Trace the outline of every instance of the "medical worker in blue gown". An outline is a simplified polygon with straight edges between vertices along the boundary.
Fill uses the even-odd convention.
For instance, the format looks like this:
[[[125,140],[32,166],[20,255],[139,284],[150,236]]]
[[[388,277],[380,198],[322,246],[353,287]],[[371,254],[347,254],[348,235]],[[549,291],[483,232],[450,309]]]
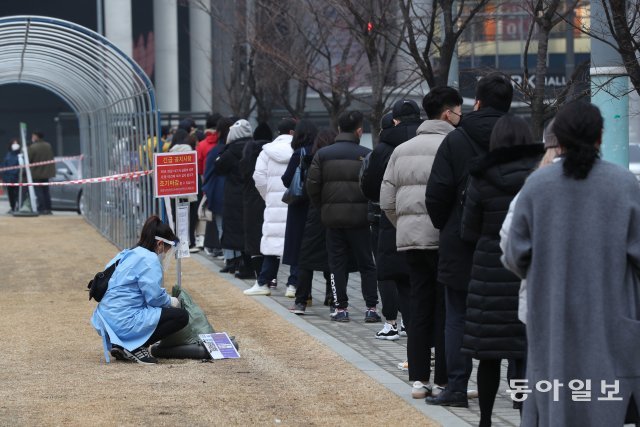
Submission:
[[[120,260],[109,282],[107,291],[93,313],[91,322],[101,336],[106,333],[112,345],[111,353],[117,360],[129,360],[144,364],[152,364],[158,361],[149,354],[148,346],[185,327],[188,322],[188,313],[180,305],[178,299],[170,296],[163,287],[163,269],[173,257],[177,239],[171,228],[156,216],[150,216],[144,224],[139,241],[134,248],[124,250],[108,263],[107,267],[118,260]]]

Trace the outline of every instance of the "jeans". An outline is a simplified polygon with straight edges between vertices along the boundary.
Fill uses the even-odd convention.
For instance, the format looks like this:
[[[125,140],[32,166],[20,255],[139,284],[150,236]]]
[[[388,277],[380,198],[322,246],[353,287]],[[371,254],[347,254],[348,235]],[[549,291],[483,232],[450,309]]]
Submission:
[[[233,250],[222,248],[224,260],[229,260],[237,258],[241,256],[241,252]],[[223,223],[223,219],[222,215],[215,215],[214,217],[219,238],[221,242],[222,237]]]
[[[346,276],[349,250],[355,255],[361,278],[361,289],[367,308],[375,308],[378,303],[378,296],[375,264],[371,247],[369,226],[360,228],[346,229],[326,228],[326,243],[331,274],[333,295],[336,307],[345,310],[348,306],[347,285]]]
[[[269,284],[272,280],[276,279],[280,263],[280,260],[278,256],[270,255],[265,255],[263,258],[262,267],[257,279],[258,283],[260,286]]]

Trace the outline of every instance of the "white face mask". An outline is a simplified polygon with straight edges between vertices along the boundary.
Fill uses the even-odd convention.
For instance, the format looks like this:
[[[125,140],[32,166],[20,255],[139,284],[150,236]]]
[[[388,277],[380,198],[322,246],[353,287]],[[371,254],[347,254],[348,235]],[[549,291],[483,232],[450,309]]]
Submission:
[[[18,151],[20,149],[20,145],[16,143],[12,144],[11,147],[12,151]]]

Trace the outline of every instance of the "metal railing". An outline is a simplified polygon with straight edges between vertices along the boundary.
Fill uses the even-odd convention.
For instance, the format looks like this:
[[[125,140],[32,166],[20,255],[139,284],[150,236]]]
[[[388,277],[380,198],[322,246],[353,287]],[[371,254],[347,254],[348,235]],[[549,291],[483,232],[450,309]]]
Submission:
[[[82,169],[84,178],[107,176],[153,168],[153,152],[157,150],[159,130],[158,115],[154,90],[150,80],[136,63],[100,34],[73,23],[49,17],[31,16],[0,17],[0,84],[18,83],[35,85],[53,92],[67,102],[78,118],[81,150],[83,154]],[[120,248],[133,245],[136,241],[143,223],[150,214],[158,211],[153,195],[152,175],[136,179],[85,185],[82,193],[85,218],[105,236]]]

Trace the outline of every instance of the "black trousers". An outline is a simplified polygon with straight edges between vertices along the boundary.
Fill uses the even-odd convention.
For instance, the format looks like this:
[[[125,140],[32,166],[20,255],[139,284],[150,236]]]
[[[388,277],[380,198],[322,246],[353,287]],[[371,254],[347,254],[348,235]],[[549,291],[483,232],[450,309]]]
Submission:
[[[398,312],[402,313],[402,318],[406,328],[410,322],[411,312],[410,301],[411,285],[409,277],[393,280],[381,280],[377,282],[382,306],[382,313],[386,321],[391,323],[396,321],[398,316]]]
[[[446,321],[445,319],[445,347],[447,364],[448,384],[447,388],[453,392],[466,392],[469,378],[472,371],[472,358],[461,351],[464,334],[466,312],[467,290],[456,290],[446,285],[445,290]]]
[[[346,229],[326,228],[326,241],[329,265],[331,272],[333,294],[336,307],[345,310],[348,306],[347,285],[346,276],[348,269],[349,250],[355,256],[361,278],[361,288],[363,297],[368,308],[376,307],[378,303],[376,269],[371,247],[369,226],[358,228]]]
[[[42,212],[51,211],[51,199],[50,195],[49,186],[34,186],[34,189],[37,201],[37,211]],[[38,183],[48,183],[50,179],[34,179],[33,182]]]
[[[308,269],[298,268],[298,283],[296,289],[295,304],[302,304],[306,306],[308,300],[311,296],[312,285],[313,275],[313,270]],[[326,271],[323,274],[326,282],[330,287],[330,273]]]
[[[6,187],[7,189],[8,196],[11,209],[11,210],[15,210],[19,209],[18,203],[19,199],[19,187]]]
[[[189,318],[188,312],[184,308],[167,307],[163,307],[161,313],[160,319],[156,328],[151,336],[143,346],[148,346],[163,339],[164,338],[182,329],[188,324]]]
[[[410,306],[411,316],[409,324],[405,323],[408,328],[407,355],[409,367],[409,381],[416,381],[429,382],[431,373],[430,363],[431,357],[431,347],[435,347],[435,364],[434,383],[441,385],[447,384],[447,376],[444,335],[445,306],[444,301],[444,285],[437,283],[438,250],[411,250],[406,253],[408,264],[410,268]]]

